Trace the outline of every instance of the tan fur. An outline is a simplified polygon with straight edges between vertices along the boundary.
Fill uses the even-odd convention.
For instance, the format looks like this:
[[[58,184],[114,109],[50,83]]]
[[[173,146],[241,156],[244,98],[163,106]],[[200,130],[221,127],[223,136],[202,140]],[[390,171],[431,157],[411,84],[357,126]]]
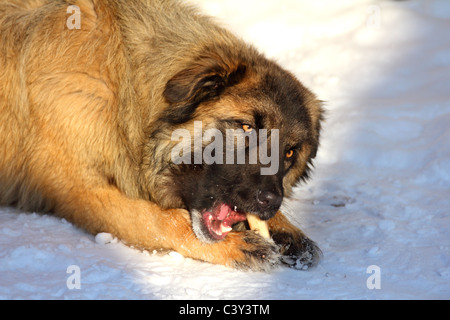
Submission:
[[[153,133],[156,121],[168,106],[162,94],[167,83],[182,71],[196,73],[203,65],[192,66],[192,61],[210,46],[212,55],[226,47],[251,60],[258,60],[261,56],[255,50],[190,7],[173,0],[78,0],[74,1],[54,0],[0,0],[0,167],[0,205],[15,205],[24,210],[52,212],[93,233],[104,232],[113,233],[128,244],[148,249],[165,249],[176,250],[188,257],[229,266],[258,269],[245,253],[271,244],[264,244],[263,240],[248,241],[240,233],[232,233],[221,243],[205,244],[197,239],[192,230],[188,212],[182,209],[182,202],[171,191],[177,182],[163,174],[170,148],[170,132]],[[69,30],[65,24],[69,16],[65,10],[71,3],[79,6],[82,13],[80,30]],[[228,69],[236,69],[239,60],[228,53],[211,58],[219,61]],[[150,133],[159,139],[153,144],[148,142]],[[207,122],[209,112],[207,104],[202,111]],[[221,114],[215,111],[210,113],[211,122]],[[313,116],[319,119],[320,107],[316,106]],[[237,105],[233,112],[243,113],[242,105]],[[278,229],[289,222],[279,218]],[[231,111],[223,109],[224,114]]]

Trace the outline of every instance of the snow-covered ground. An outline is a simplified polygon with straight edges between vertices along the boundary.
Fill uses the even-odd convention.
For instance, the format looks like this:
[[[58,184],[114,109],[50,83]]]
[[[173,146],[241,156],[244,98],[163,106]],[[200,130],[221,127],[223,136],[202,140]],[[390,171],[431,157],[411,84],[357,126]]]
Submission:
[[[325,101],[328,113],[313,180],[298,189],[294,200],[286,204],[294,220],[323,250],[324,258],[319,267],[306,273],[282,268],[267,274],[241,272],[186,259],[174,253],[163,255],[137,251],[107,237],[94,237],[54,217],[18,213],[8,208],[0,208],[0,299],[450,299],[450,0],[377,1],[373,0],[265,0],[192,0],[293,72]],[[79,266],[81,289],[69,289],[77,273],[67,273],[68,266]],[[368,284],[381,284],[381,289],[369,290]],[[368,266],[377,266],[372,273],[367,273]]]

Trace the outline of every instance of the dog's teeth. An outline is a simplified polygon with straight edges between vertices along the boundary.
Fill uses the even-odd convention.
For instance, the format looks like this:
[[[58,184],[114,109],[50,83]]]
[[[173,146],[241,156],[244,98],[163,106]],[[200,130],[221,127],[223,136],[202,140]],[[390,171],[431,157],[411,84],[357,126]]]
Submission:
[[[221,230],[222,234],[224,233],[228,233],[232,231],[233,230],[232,227],[229,227],[222,224],[221,226]]]

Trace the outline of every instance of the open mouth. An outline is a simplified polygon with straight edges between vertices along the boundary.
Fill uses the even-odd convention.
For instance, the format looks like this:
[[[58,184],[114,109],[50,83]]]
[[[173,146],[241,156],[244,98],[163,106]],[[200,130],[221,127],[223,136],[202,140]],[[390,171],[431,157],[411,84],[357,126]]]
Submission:
[[[240,213],[233,209],[229,205],[223,204],[219,204],[210,211],[205,211],[202,215],[203,222],[207,229],[210,235],[216,240],[222,240],[232,231],[233,225],[240,222],[248,220],[246,214]]]

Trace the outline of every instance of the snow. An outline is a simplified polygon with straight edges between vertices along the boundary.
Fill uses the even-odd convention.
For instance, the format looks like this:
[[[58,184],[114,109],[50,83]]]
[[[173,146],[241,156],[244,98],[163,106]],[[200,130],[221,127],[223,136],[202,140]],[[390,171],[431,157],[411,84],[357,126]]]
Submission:
[[[290,216],[324,251],[324,259],[316,269],[303,272],[280,267],[270,273],[241,272],[184,258],[176,253],[142,252],[126,246],[109,235],[92,236],[64,221],[50,216],[20,213],[10,208],[0,208],[0,299],[348,299],[450,299],[450,289],[450,3],[444,0],[376,1],[363,0],[321,1],[292,0],[270,1],[245,0],[192,0],[251,43],[292,71],[326,103],[327,116],[313,180],[297,189],[293,200],[284,205]],[[66,283],[72,274],[70,266],[79,266],[81,289],[70,290]],[[380,289],[369,289],[372,278],[379,281]]]

